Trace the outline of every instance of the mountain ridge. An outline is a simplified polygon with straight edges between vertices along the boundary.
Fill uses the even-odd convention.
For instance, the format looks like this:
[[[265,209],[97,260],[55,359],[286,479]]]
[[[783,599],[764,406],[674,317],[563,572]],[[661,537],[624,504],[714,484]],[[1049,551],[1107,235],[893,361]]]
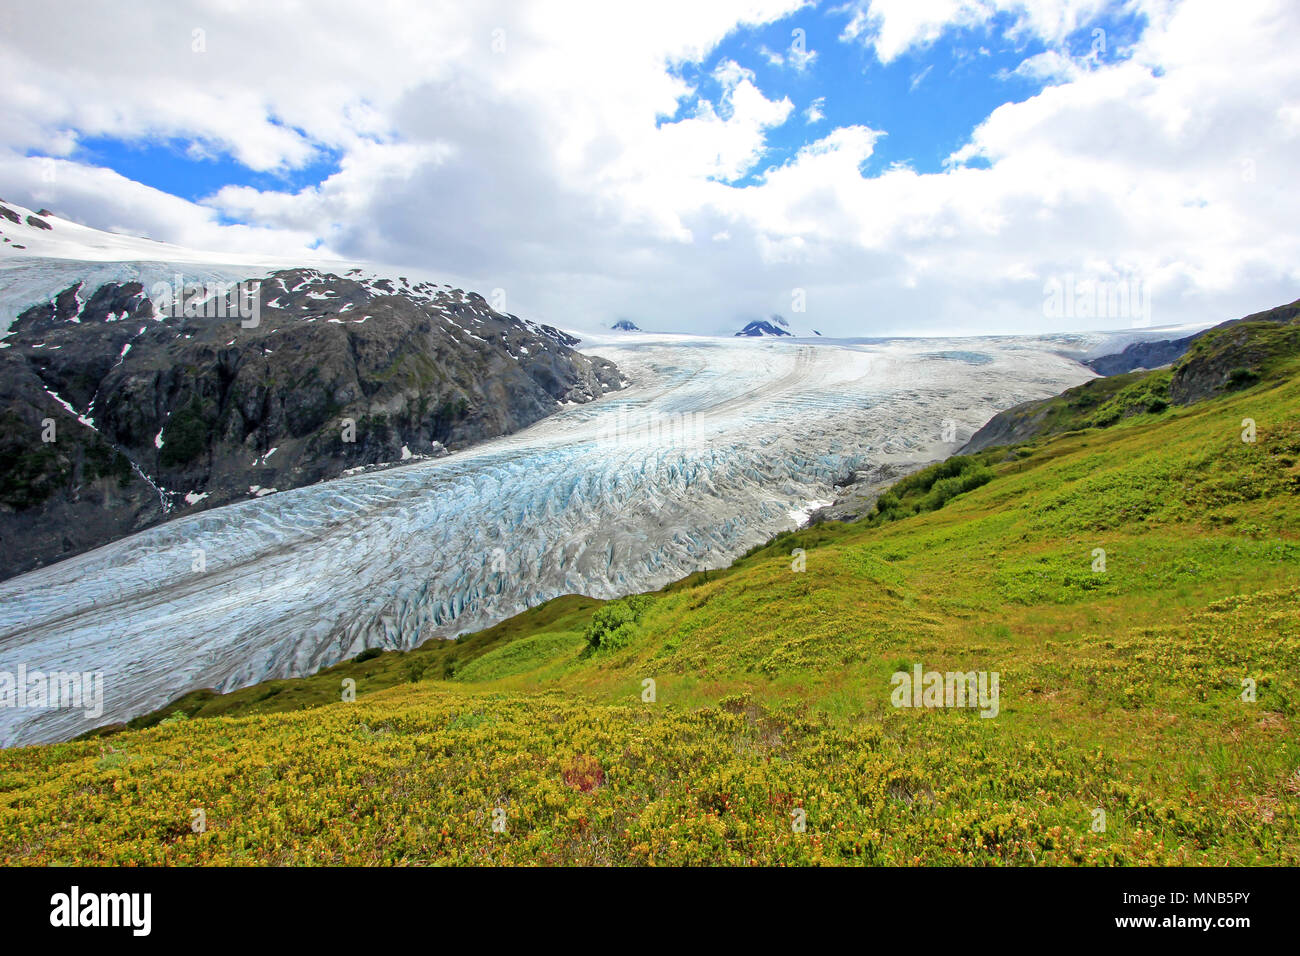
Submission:
[[[62,259],[51,274],[44,263],[8,262],[4,281],[49,292],[9,320],[0,350],[0,579],[57,561],[182,514],[321,481],[361,469],[439,456],[531,425],[566,403],[587,403],[626,384],[612,362],[575,352],[576,336],[496,310],[479,294],[428,282],[293,267],[228,285],[178,263],[172,287],[131,279],[98,281],[96,264]]]
[[[1227,321],[1177,341],[1133,344],[1120,353],[1084,363],[1093,368],[1121,368],[1138,360],[1137,356],[1166,355],[1168,347],[1178,347],[1168,369],[1127,368],[1072,388],[1052,398],[1028,402],[1000,412],[981,427],[957,453],[966,454],[1003,445],[1015,445],[1076,428],[1110,424],[1125,417],[1163,410],[1168,404],[1186,405],[1275,376],[1278,363],[1293,352],[1292,338],[1300,334],[1300,299],[1282,306]]]

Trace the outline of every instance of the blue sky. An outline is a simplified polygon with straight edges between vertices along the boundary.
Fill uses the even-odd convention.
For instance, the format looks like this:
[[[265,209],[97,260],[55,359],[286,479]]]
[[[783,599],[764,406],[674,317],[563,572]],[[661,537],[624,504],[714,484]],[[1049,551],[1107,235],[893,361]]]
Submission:
[[[105,136],[82,137],[72,156],[80,162],[113,170],[125,177],[178,197],[196,202],[229,185],[249,186],[261,190],[296,190],[321,183],[339,169],[340,152],[320,143],[316,157],[305,165],[261,172],[249,168],[219,145],[174,138],[123,139]]]
[[[676,120],[693,110],[701,97],[717,99],[721,89],[712,75],[719,64],[729,59],[754,72],[758,85],[770,98],[785,95],[796,107],[788,121],[772,132],[764,162],[738,184],[752,183],[765,167],[784,163],[803,147],[836,126],[863,125],[885,133],[862,172],[869,177],[899,163],[921,172],[941,172],[946,158],[967,142],[977,125],[1002,103],[1023,101],[1043,90],[1046,81],[1014,72],[1023,61],[1050,48],[1042,39],[1030,35],[1015,39],[1007,35],[1015,20],[1008,14],[998,14],[984,25],[947,31],[933,43],[882,63],[870,46],[840,41],[846,14],[836,6],[818,5],[764,27],[739,30],[723,41],[707,60],[676,71],[698,89],[681,101]],[[1115,62],[1140,33],[1146,19],[1139,14],[1112,7],[1064,38],[1066,46],[1081,57],[1091,53],[1094,29],[1104,29],[1107,41],[1101,62]],[[794,31],[801,31],[805,50],[812,50],[816,57],[802,70],[788,65],[791,46],[798,40]],[[815,102],[825,119],[809,124],[807,111]],[[786,62],[773,64],[770,53],[781,54]]]

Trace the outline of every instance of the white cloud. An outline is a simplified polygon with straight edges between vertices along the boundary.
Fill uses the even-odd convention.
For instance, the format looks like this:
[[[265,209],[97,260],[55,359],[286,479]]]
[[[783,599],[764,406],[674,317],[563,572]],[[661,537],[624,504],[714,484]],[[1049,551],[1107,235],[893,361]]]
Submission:
[[[825,118],[825,97],[821,96],[814,99],[805,111],[806,124],[811,125],[817,123]]]
[[[841,35],[844,40],[858,40],[871,46],[882,63],[889,63],[907,51],[932,44],[946,31],[988,26],[999,13],[1012,14],[1013,24],[1008,32],[1010,36],[1032,35],[1055,43],[1096,16],[1107,4],[1107,0],[853,0],[846,7],[851,15]],[[1128,5],[1137,6],[1140,0],[1130,0]]]
[[[1085,63],[1077,60],[1069,55],[1058,50],[1048,50],[1024,59],[1011,74],[1025,78],[1046,83],[1064,82],[1077,79],[1087,67]]]
[[[798,72],[806,71],[817,60],[817,55],[816,51],[810,50],[802,50],[795,48],[790,51],[787,58],[787,62],[792,68]]]
[[[761,46],[759,51],[769,64],[776,67],[788,67],[799,73],[806,71],[817,60],[817,52],[807,48],[806,31],[802,28],[796,28],[791,31],[791,42],[788,48],[782,52],[773,51],[766,46]]]
[[[569,326],[593,327],[625,315],[645,327],[715,331],[754,315],[790,311],[791,289],[806,289],[809,324],[839,334],[1042,327],[1043,283],[1052,276],[1141,274],[1152,286],[1154,322],[1226,318],[1296,297],[1299,279],[1300,70],[1288,39],[1300,33],[1300,11],[1285,0],[1239,0],[1230,17],[1209,0],[1144,5],[1151,25],[1123,62],[1080,61],[1060,53],[1026,60],[1021,72],[1056,83],[1031,99],[995,109],[941,174],[895,166],[870,177],[862,173],[884,131],[857,124],[831,129],[780,167],[764,170],[769,137],[795,113],[789,98],[766,94],[743,64],[725,60],[712,74],[723,92],[703,100],[672,64],[700,63],[738,23],[777,22],[798,0],[701,4],[684,0],[640,8],[622,4],[313,5],[310,11],[172,3],[137,21],[95,4],[27,14],[0,38],[0,74],[8,106],[0,118],[0,193],[105,226],[195,246],[294,254],[319,240],[338,256],[437,270],[509,292],[512,311]],[[228,187],[196,205],[101,170],[66,161],[48,184],[28,150],[69,155],[77,139],[70,131],[127,138],[180,138],[270,172],[297,167],[327,148],[341,154],[340,170],[317,186],[298,191]],[[877,3],[847,18],[884,60],[931,41],[948,28],[989,22],[990,10],[1011,9],[1015,30],[1056,38],[1089,21],[1083,1]],[[207,54],[189,52],[194,25],[207,29]],[[801,128],[825,118],[820,98],[804,110]],[[43,41],[55,19],[67,31],[56,46]],[[222,225],[224,215],[253,225]]]

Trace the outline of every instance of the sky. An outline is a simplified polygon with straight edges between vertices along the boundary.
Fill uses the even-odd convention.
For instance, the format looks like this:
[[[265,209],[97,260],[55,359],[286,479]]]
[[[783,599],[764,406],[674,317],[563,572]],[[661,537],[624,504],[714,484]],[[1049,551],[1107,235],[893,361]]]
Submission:
[[[522,316],[578,330],[628,319],[647,330],[717,333],[778,313],[797,330],[844,336],[1057,332],[1217,322],[1300,298],[1300,5],[1291,0],[830,0],[714,0],[478,2],[85,2],[48,1],[0,11],[0,196],[95,227],[223,252],[369,261],[455,278]]]

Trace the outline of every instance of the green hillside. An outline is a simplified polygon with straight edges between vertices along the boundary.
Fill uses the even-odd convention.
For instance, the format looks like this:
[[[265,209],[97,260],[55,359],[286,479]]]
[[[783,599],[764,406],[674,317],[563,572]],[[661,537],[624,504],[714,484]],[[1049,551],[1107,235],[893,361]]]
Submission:
[[[649,596],[609,603],[565,597],[466,639],[346,663],[304,680],[271,682],[230,695],[194,694],[131,728],[70,743],[0,752],[0,861],[7,863],[437,863],[1300,864],[1300,408],[1296,355],[1269,342],[1262,373],[1202,383],[1211,396],[1190,405],[1149,401],[1151,385],[1175,378],[1126,377],[1087,408],[1090,422],[1018,449],[989,451],[898,484],[872,519],[785,534],[721,571],[693,575]],[[969,707],[894,707],[891,675],[923,670],[998,673],[997,716]],[[357,702],[339,700],[343,677],[357,680]],[[1094,418],[1127,391],[1124,414]],[[205,811],[205,832],[191,830],[194,809]],[[1249,352],[1234,339],[1225,364]]]

